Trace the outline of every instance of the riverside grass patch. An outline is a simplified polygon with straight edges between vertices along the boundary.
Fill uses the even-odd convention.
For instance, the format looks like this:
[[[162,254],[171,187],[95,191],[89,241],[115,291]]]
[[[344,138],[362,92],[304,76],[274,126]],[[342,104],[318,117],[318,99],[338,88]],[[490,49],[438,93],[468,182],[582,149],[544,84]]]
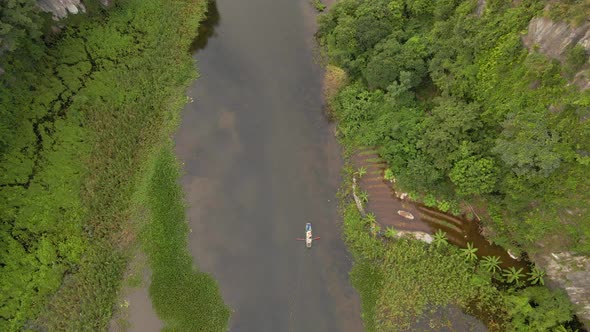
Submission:
[[[188,51],[207,8],[207,1],[120,0],[110,8],[68,23],[60,33],[35,42],[25,37],[15,51],[2,54],[0,65],[4,72],[0,78],[0,246],[4,251],[0,258],[0,331],[38,330],[45,331],[105,331],[113,312],[122,277],[136,233],[130,220],[134,213],[132,203],[138,184],[145,176],[141,169],[154,147],[162,144],[175,126],[179,111],[186,100],[184,89],[196,76],[194,61]]]
[[[158,315],[165,322],[164,331],[196,331],[211,332],[227,330],[230,312],[221,297],[217,283],[210,275],[199,271],[193,265],[192,257],[187,249],[187,236],[188,232],[182,188],[178,184],[179,173],[178,164],[171,148],[171,143],[159,150],[154,160],[153,171],[149,178],[143,198],[148,217],[141,232],[141,238],[144,250],[147,254],[152,273],[149,291],[152,302]]]

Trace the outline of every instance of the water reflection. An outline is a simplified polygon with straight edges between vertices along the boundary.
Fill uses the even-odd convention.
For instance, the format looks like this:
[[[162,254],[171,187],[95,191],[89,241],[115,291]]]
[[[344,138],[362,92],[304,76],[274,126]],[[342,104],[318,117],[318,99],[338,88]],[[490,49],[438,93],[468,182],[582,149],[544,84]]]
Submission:
[[[208,3],[207,14],[205,20],[200,23],[198,30],[198,34],[191,45],[189,49],[191,53],[198,51],[205,48],[210,37],[215,36],[215,27],[219,26],[220,20],[220,15],[218,10],[216,0],[209,0]]]

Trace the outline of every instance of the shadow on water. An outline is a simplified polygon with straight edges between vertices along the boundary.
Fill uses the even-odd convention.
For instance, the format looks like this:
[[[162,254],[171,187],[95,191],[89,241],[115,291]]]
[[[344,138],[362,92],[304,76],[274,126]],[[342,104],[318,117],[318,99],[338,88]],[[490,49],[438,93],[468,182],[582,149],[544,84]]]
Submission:
[[[216,0],[209,0],[208,5],[206,17],[200,24],[198,30],[198,34],[190,46],[189,51],[193,54],[198,51],[204,49],[207,45],[208,41],[210,37],[215,36],[215,27],[219,26],[220,20],[220,15],[218,10]]]

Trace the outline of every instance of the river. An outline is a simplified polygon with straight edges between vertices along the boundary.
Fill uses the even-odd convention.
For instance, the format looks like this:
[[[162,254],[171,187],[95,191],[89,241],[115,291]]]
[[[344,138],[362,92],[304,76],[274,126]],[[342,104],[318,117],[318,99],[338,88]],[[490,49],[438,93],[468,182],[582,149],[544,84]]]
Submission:
[[[340,152],[330,124],[322,112],[321,82],[323,71],[313,58],[314,15],[311,5],[305,0],[262,0],[240,1],[221,0],[212,6],[208,24],[203,31],[208,38],[198,40],[194,47],[201,77],[189,88],[188,95],[195,101],[186,106],[175,139],[177,156],[183,163],[182,185],[185,191],[189,226],[189,249],[200,269],[213,275],[219,282],[223,298],[233,311],[230,323],[230,331],[362,331],[359,298],[347,279],[352,261],[341,238],[341,225],[335,195],[340,183]],[[294,238],[303,237],[305,222],[313,222],[314,236],[322,236],[310,250]]]

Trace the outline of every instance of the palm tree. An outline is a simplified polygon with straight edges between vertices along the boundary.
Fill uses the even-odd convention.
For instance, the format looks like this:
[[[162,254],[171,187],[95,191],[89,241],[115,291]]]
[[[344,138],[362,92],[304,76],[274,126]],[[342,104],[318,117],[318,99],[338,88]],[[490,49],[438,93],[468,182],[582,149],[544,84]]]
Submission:
[[[543,277],[545,276],[545,272],[539,268],[535,265],[534,265],[532,269],[528,274],[530,277],[527,279],[533,283],[531,284],[535,284],[539,283],[540,285],[544,285],[544,281]]]
[[[474,248],[472,243],[470,242],[467,243],[467,248],[461,249],[461,250],[467,261],[472,261],[476,259],[477,259],[477,257],[476,253],[478,250],[478,248]]]
[[[365,191],[360,191],[358,195],[358,196],[361,201],[361,202],[366,203],[368,201],[369,197],[367,192]]]
[[[375,214],[371,212],[371,213],[366,214],[365,219],[365,220],[368,224],[372,224],[376,223],[376,218]]]
[[[504,271],[502,275],[506,278],[508,283],[517,282],[518,284],[519,279],[525,276],[522,272],[523,269],[521,268],[517,270],[513,267],[508,268],[510,269],[506,269],[502,270]]]
[[[495,273],[501,270],[500,265],[502,262],[498,256],[484,256],[482,261],[481,264],[484,269],[489,272],[494,273]]]
[[[356,174],[357,173],[359,179],[363,177],[367,172],[367,171],[366,167],[362,166],[357,170]]]
[[[434,235],[433,242],[437,247],[441,245],[445,245],[448,244],[446,232],[443,231],[439,229],[439,230],[436,231]]]
[[[392,239],[396,237],[397,233],[397,231],[392,227],[387,227],[385,233],[385,237]]]

